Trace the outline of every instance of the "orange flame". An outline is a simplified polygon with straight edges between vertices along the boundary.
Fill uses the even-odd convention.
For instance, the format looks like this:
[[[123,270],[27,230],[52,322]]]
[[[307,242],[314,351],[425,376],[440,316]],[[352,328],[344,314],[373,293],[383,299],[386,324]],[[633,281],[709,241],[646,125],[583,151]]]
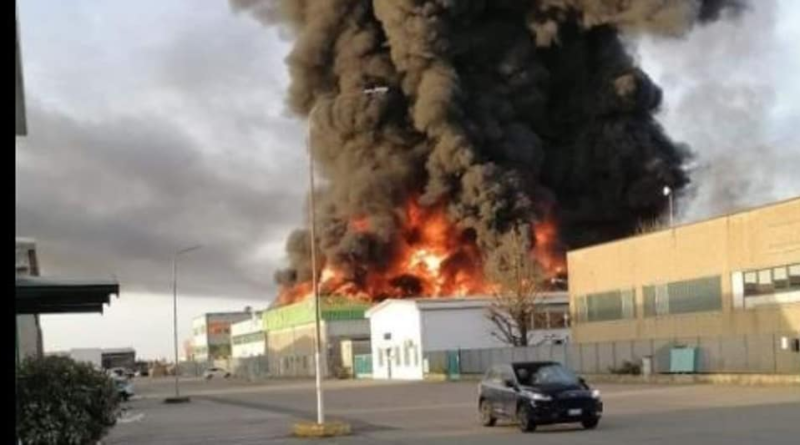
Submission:
[[[422,207],[412,198],[398,219],[402,224],[391,263],[383,267],[367,265],[358,279],[347,277],[345,272],[329,264],[324,265],[319,278],[319,290],[321,295],[334,295],[368,301],[378,301],[388,298],[427,297],[431,298],[482,295],[490,294],[496,287],[484,279],[481,253],[474,240],[467,236],[448,220],[444,206]],[[561,274],[566,270],[563,250],[558,240],[557,226],[553,218],[547,218],[531,225],[535,240],[533,255],[551,277]],[[301,283],[292,287],[283,289],[276,303],[278,306],[300,301],[313,295],[312,283]],[[357,217],[348,222],[350,231],[367,235],[372,229],[368,217]]]

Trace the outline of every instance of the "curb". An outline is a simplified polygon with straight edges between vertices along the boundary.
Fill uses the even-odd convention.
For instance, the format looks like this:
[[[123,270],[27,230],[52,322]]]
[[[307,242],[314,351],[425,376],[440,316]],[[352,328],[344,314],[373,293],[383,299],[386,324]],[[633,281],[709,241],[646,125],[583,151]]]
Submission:
[[[756,386],[800,386],[800,375],[739,374],[661,374],[646,376],[624,375],[588,374],[580,374],[590,383],[635,384],[662,384],[667,385],[671,384],[678,385],[702,384],[721,385]],[[434,382],[447,382],[451,380],[444,374],[426,374],[424,380]],[[482,380],[482,374],[461,374],[457,380],[475,382]]]
[[[319,424],[314,422],[306,421],[295,423],[293,426],[292,432],[295,437],[304,438],[314,438],[333,437],[351,435],[351,428],[349,424],[342,422],[332,421]]]

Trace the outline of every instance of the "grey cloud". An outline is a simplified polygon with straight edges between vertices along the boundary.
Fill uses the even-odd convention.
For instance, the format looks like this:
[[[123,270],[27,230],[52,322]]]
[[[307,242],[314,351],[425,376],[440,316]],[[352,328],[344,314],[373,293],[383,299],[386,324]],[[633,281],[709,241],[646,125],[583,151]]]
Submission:
[[[283,235],[298,218],[297,202],[302,199],[303,188],[291,187],[291,172],[264,180],[249,172],[236,180],[223,177],[219,171],[248,171],[238,168],[235,161],[222,155],[202,155],[195,142],[177,126],[163,120],[122,117],[91,123],[73,119],[52,110],[44,110],[34,101],[29,111],[29,120],[38,131],[19,144],[18,151],[24,151],[23,159],[17,166],[17,235],[37,237],[42,247],[43,268],[54,273],[116,273],[128,290],[168,291],[170,253],[176,248],[198,242],[206,246],[191,259],[194,279],[184,287],[189,292],[221,296],[272,296],[271,272],[275,264],[247,264],[259,244]]]
[[[800,179],[792,168],[800,162],[800,139],[795,127],[800,120],[800,108],[795,95],[788,94],[800,73],[788,61],[796,52],[796,42],[781,42],[776,33],[781,20],[793,20],[792,15],[782,14],[780,3],[773,0],[753,1],[747,11],[736,20],[722,21],[697,29],[682,41],[646,40],[639,47],[645,67],[661,67],[665,74],[656,77],[665,89],[665,107],[659,118],[674,137],[689,144],[696,155],[690,175],[693,183],[678,202],[679,218],[690,221],[731,212],[800,194]]]
[[[249,29],[222,7],[218,13],[193,13],[159,40],[159,45],[140,45],[130,40],[118,42],[113,56],[85,60],[78,76],[69,77],[68,88],[53,89],[47,77],[33,76],[28,85],[30,136],[17,142],[16,234],[38,239],[44,271],[51,274],[117,275],[126,291],[170,292],[170,255],[175,249],[199,242],[205,246],[182,264],[187,279],[181,287],[186,293],[219,297],[273,299],[272,274],[282,261],[283,250],[273,246],[303,219],[302,204],[306,188],[301,123],[282,112],[285,85],[282,42],[267,37],[255,22]],[[35,45],[26,59],[53,78],[72,72],[61,56],[49,52],[80,54],[76,41],[53,45]],[[89,34],[100,31],[91,23],[82,23]],[[98,72],[115,75],[92,76]]]

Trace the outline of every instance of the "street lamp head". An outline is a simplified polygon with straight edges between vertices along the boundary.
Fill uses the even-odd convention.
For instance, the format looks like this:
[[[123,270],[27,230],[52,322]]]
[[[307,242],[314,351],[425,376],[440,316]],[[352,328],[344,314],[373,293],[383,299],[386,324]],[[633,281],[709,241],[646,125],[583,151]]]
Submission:
[[[186,248],[182,249],[176,252],[175,255],[180,255],[196,250],[200,249],[203,246],[201,245],[196,245]]]
[[[663,194],[665,197],[670,195],[671,193],[671,188],[668,186],[664,186],[663,190]]]
[[[385,94],[389,91],[389,87],[385,86],[376,86],[378,87],[366,88],[362,91],[366,95]]]

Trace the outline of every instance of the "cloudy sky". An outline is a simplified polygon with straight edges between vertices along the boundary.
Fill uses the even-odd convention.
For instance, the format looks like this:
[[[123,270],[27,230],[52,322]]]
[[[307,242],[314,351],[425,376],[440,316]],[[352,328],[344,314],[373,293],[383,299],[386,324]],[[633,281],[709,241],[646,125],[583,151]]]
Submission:
[[[134,346],[145,357],[171,356],[171,252],[190,245],[204,245],[181,261],[180,337],[188,337],[191,318],[203,312],[266,306],[276,293],[271,274],[283,261],[283,241],[293,226],[301,223],[305,175],[302,122],[287,113],[282,100],[289,79],[282,61],[291,46],[286,36],[231,11],[225,0],[199,2],[188,0],[122,2],[29,0],[18,5],[30,135],[16,143],[16,235],[36,238],[44,274],[118,278],[124,292],[102,315],[44,316],[45,348]],[[665,87],[666,104],[660,119],[675,137],[692,145],[697,154],[695,178],[698,185],[682,206],[685,221],[800,194],[800,185],[790,165],[800,158],[800,141],[795,130],[800,122],[800,57],[796,42],[800,41],[800,1],[757,1],[758,8],[738,21],[699,29],[681,41],[637,41],[632,44],[645,68]]]

